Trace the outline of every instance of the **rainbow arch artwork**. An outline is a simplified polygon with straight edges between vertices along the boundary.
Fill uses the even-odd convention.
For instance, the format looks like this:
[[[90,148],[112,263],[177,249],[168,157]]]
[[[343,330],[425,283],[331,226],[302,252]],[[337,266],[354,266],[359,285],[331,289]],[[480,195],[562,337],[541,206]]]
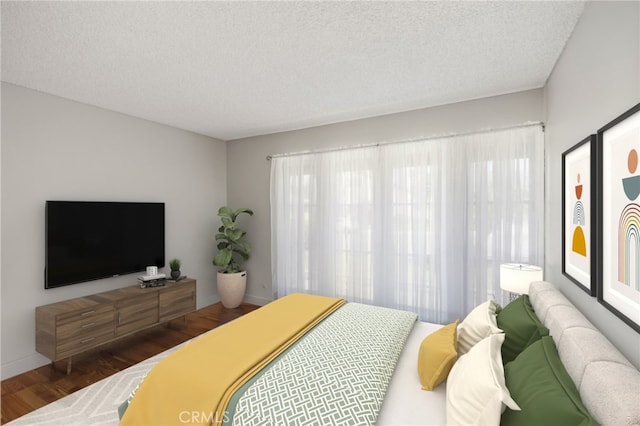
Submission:
[[[636,291],[640,291],[640,204],[632,203],[626,206],[621,212],[618,230],[618,281],[629,287],[633,284]]]
[[[586,221],[584,207],[583,203],[579,200],[577,200],[574,206],[573,215],[573,224],[577,225],[573,233],[572,244],[572,248],[571,248],[573,252],[582,256],[587,256],[587,251],[586,240],[584,231],[580,225],[585,226]],[[578,187],[582,188],[582,184]]]
[[[584,206],[583,204],[579,199],[574,206],[573,217],[573,223],[576,224],[580,225],[585,226],[585,217]]]

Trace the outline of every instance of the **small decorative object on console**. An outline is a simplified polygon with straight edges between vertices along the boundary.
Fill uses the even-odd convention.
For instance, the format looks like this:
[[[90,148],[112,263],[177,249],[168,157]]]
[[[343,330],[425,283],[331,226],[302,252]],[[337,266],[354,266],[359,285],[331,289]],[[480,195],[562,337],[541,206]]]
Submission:
[[[165,285],[166,280],[166,276],[164,273],[160,273],[156,275],[150,275],[138,276],[137,280],[141,288],[156,287]]]
[[[166,278],[162,278],[160,279],[145,281],[141,281],[140,283],[140,287],[143,288],[148,288],[155,287],[164,286],[166,282]]]
[[[172,279],[176,280],[180,277],[181,273],[180,269],[181,265],[181,261],[179,259],[175,258],[169,262],[169,263],[171,271],[171,275],[170,273]]]

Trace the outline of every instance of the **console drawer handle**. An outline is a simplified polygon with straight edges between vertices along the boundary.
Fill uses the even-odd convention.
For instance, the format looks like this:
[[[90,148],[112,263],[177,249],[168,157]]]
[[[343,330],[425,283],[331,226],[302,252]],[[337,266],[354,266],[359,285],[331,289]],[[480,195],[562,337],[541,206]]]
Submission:
[[[85,324],[80,327],[82,328],[88,328],[94,326],[95,326],[95,322],[90,323],[86,324]]]
[[[94,337],[90,337],[90,338],[82,340],[81,343],[81,344],[85,344],[89,342],[90,342],[96,338]]]
[[[81,316],[85,316],[90,315],[96,312],[94,311],[96,310],[90,310],[92,311],[88,311],[81,314]]]

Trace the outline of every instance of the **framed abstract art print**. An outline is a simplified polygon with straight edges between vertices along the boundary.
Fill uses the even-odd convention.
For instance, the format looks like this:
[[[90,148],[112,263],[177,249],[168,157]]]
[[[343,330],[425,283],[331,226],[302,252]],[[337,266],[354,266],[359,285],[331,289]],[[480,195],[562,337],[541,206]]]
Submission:
[[[595,279],[596,273],[596,241],[594,230],[597,222],[595,216],[596,211],[595,184],[594,173],[596,169],[596,135],[590,135],[562,154],[562,240],[563,244],[562,261],[562,272],[580,288],[595,297],[596,292]]]
[[[601,210],[600,221],[601,254],[599,264],[598,301],[605,306],[635,330],[640,332],[640,172],[639,164],[640,146],[640,103],[598,130],[598,148],[597,153],[600,166],[600,174],[598,184],[598,205]]]

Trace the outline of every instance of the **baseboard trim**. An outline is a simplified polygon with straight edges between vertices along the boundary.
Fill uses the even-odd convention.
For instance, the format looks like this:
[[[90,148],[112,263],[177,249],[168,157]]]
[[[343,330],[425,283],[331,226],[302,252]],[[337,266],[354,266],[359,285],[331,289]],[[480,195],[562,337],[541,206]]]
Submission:
[[[197,300],[197,309],[201,309],[216,303],[220,302],[220,300],[218,296],[217,295],[213,295],[203,299],[199,298]]]
[[[33,354],[23,358],[5,363],[3,363],[0,369],[0,379],[4,380],[51,363],[51,361],[45,357],[37,353]]]
[[[272,300],[266,298],[248,295],[245,295],[244,299],[243,300],[244,302],[260,306],[263,306],[272,301]]]

